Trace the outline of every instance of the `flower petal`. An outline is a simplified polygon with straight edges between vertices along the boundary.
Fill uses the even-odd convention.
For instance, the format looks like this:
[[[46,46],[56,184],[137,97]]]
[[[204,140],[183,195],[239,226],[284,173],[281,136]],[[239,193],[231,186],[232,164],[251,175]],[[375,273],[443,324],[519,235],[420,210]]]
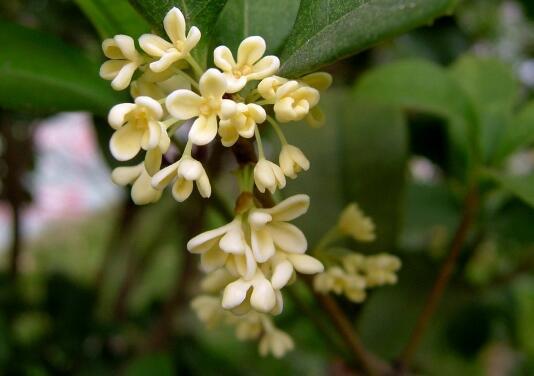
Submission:
[[[130,63],[126,60],[108,60],[101,65],[99,73],[100,77],[106,80],[113,80],[119,73],[123,67]]]
[[[201,77],[199,83],[199,90],[203,98],[211,97],[216,98],[222,98],[225,92],[226,88],[226,81],[223,74],[216,69],[210,67]]]
[[[155,189],[162,190],[176,177],[178,168],[180,163],[180,160],[164,168],[158,172],[153,176],[151,180],[151,184]]]
[[[123,53],[113,38],[108,38],[102,41],[102,50],[105,56],[110,59],[125,59],[125,57]]]
[[[204,171],[202,164],[198,161],[192,158],[187,157],[183,158],[178,168],[178,175],[186,179],[186,180],[193,181],[199,178]]]
[[[132,62],[125,65],[121,68],[116,77],[112,80],[111,85],[113,89],[118,91],[126,89],[129,85],[134,74],[138,66],[137,64]]]
[[[255,64],[254,64],[252,72],[246,76],[248,80],[259,80],[267,77],[272,75],[277,72],[280,65],[279,59],[275,56],[265,56]]]
[[[259,60],[264,54],[266,49],[266,45],[265,41],[262,37],[258,36],[252,36],[243,40],[240,45],[238,49],[237,58],[237,62],[238,66],[246,64],[251,66]]]
[[[134,182],[140,175],[142,171],[142,165],[137,165],[135,166],[117,167],[112,171],[111,178],[114,183],[121,186],[125,186]]]
[[[147,172],[143,170],[140,176],[134,183],[132,187],[131,193],[131,197],[134,203],[138,205],[143,205],[152,203],[158,201],[161,196],[162,192],[154,189],[150,184],[150,177]]]
[[[209,179],[206,173],[204,172],[196,181],[196,185],[198,190],[200,194],[203,198],[209,198],[211,195],[211,187]]]
[[[160,149],[158,148],[153,148],[155,149],[148,150],[145,156],[144,162],[144,166],[147,172],[150,176],[152,176],[158,172],[160,168],[162,159],[162,154]]]
[[[174,42],[181,41],[181,42],[185,41],[185,34],[186,24],[185,19],[181,11],[177,8],[173,7],[166,15],[163,22],[165,30],[171,41]]]
[[[275,248],[273,238],[267,226],[255,229],[251,228],[251,244],[253,253],[255,258],[257,262],[261,263],[265,262],[272,257],[275,253]]]
[[[154,99],[150,97],[146,96],[140,96],[135,99],[135,103],[140,106],[144,107],[147,111],[150,117],[154,119],[155,120],[160,120],[163,115],[163,110],[160,104]]]
[[[135,44],[133,38],[127,35],[122,35],[118,34],[113,38],[118,47],[126,59],[131,61],[135,61],[140,57],[135,47]]]
[[[155,72],[162,72],[169,68],[172,64],[179,60],[183,56],[175,49],[173,48],[163,54],[159,60],[153,62],[149,65],[151,70]]]
[[[135,157],[141,149],[141,144],[142,132],[132,127],[128,124],[115,131],[110,140],[110,150],[115,159],[122,161],[126,161]]]
[[[130,112],[136,108],[136,105],[132,103],[122,103],[116,105],[112,107],[108,115],[108,121],[111,126],[115,129],[119,128],[126,123],[126,117]]]
[[[191,194],[193,189],[193,182],[189,180],[184,179],[184,178],[179,176],[173,185],[172,190],[172,194],[176,201],[181,202],[185,201]]]
[[[303,254],[288,254],[287,256],[294,267],[299,273],[306,274],[312,274],[321,273],[324,271],[324,267],[322,263],[318,260],[311,256]]]
[[[201,97],[197,94],[189,90],[180,89],[171,93],[167,98],[165,103],[166,107],[170,114],[178,119],[183,120],[189,119],[199,115],[199,108],[203,101]]]
[[[262,209],[273,217],[273,221],[284,222],[290,221],[302,215],[308,211],[310,199],[308,195],[303,194],[299,194],[290,197],[282,201],[273,207],[268,209]]]
[[[276,303],[276,298],[274,290],[270,282],[267,279],[263,278],[254,282],[253,289],[250,300],[252,307],[261,312],[267,312],[271,311],[274,307]]]
[[[196,145],[205,145],[212,141],[216,137],[217,131],[217,120],[216,115],[212,115],[208,117],[200,116],[196,119],[191,128],[189,132],[189,139]]]
[[[227,309],[231,309],[236,307],[244,301],[246,297],[248,291],[251,286],[251,282],[244,281],[241,279],[239,279],[229,284],[228,284],[224,290],[222,301],[223,308]]]
[[[270,233],[275,244],[281,249],[287,252],[294,253],[304,253],[307,248],[307,241],[305,236],[302,231],[292,224],[284,222],[273,222],[268,225]]]
[[[147,129],[143,133],[141,141],[141,145],[144,150],[150,150],[156,148],[159,144],[160,137],[161,133],[161,128],[158,121],[149,120],[147,123]]]
[[[201,254],[201,265],[204,272],[207,273],[211,272],[221,267],[225,264],[228,255],[216,247],[214,247],[206,252]]]
[[[186,39],[182,53],[187,53],[191,50],[197,45],[200,40],[201,36],[201,32],[200,31],[197,27],[193,26],[192,26],[189,31]]]
[[[213,245],[217,243],[220,237],[228,230],[229,224],[204,232],[194,237],[188,241],[187,246],[188,251],[192,253],[203,253],[209,250]]]
[[[245,250],[246,243],[245,243],[243,231],[241,227],[241,222],[239,219],[235,219],[235,220],[231,222],[225,235],[220,239],[219,246],[222,250],[228,253],[240,254],[244,254]]]
[[[232,125],[230,120],[221,120],[219,124],[218,133],[221,138],[221,143],[226,147],[230,147],[235,144],[239,137],[239,135],[235,127]]]
[[[145,52],[151,56],[156,57],[161,57],[171,48],[173,48],[173,45],[159,36],[151,34],[143,34],[139,39],[139,45]]]
[[[286,286],[290,279],[293,273],[293,267],[292,263],[287,260],[283,260],[285,261],[280,262],[274,267],[273,272],[271,279],[272,287],[278,290]]]
[[[232,71],[236,65],[236,63],[233,57],[232,53],[228,47],[224,46],[218,46],[214,51],[213,56],[214,54],[214,64],[220,69],[224,72],[232,72]]]

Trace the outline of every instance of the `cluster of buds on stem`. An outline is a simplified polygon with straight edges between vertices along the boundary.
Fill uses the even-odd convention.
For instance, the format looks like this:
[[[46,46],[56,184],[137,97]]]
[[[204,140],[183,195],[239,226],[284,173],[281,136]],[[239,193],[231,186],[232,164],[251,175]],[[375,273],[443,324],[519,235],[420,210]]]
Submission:
[[[274,327],[270,315],[281,313],[283,305],[281,289],[296,278],[296,273],[315,274],[324,270],[321,262],[306,254],[307,242],[303,233],[289,222],[308,211],[309,197],[303,194],[295,195],[271,207],[263,207],[253,196],[253,184],[260,193],[274,192],[285,187],[287,178],[295,179],[301,171],[309,170],[310,162],[299,148],[288,143],[280,124],[303,120],[314,127],[323,123],[324,116],[318,106],[321,92],[331,86],[332,78],[328,73],[318,72],[294,80],[276,76],[281,61],[275,56],[265,56],[266,46],[264,39],[258,36],[247,37],[240,44],[235,55],[227,46],[218,46],[213,53],[213,67],[208,68],[194,58],[194,50],[201,38],[201,31],[195,26],[187,27],[185,18],[179,9],[172,7],[163,20],[166,38],[151,34],[142,35],[138,40],[139,50],[131,36],[119,35],[105,40],[102,45],[104,53],[109,59],[101,67],[100,75],[116,90],[130,89],[133,102],[117,104],[109,111],[108,122],[116,130],[110,140],[110,151],[118,161],[132,161],[143,151],[145,157],[133,165],[116,168],[112,174],[113,181],[120,185],[132,185],[131,198],[139,205],[157,202],[167,186],[171,187],[172,196],[179,202],[186,200],[196,188],[202,197],[209,198],[213,192],[208,172],[194,151],[217,140],[225,147],[231,147],[241,138],[257,141],[258,159],[252,169],[245,165],[240,172],[242,182],[240,196],[234,219],[228,224],[196,236],[187,243],[188,251],[200,255],[201,268],[218,282],[218,289],[211,289],[209,294],[195,300],[194,307],[202,321],[211,321],[215,312],[213,302],[227,315],[241,316],[245,322],[258,322],[261,327],[260,352],[280,356],[293,347],[291,339]],[[268,160],[264,152],[260,130],[265,123],[272,126],[281,144],[278,163]]]

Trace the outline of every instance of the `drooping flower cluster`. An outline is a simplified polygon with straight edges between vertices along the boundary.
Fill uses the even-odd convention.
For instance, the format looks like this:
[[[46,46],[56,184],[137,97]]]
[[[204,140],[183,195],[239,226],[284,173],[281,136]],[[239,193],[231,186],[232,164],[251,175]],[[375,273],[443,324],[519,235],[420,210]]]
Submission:
[[[133,202],[143,205],[158,201],[167,185],[171,187],[172,195],[179,202],[186,200],[193,192],[195,185],[202,198],[211,197],[212,189],[208,173],[196,151],[219,140],[224,147],[233,147],[240,138],[256,141],[258,157],[253,169],[243,166],[238,174],[247,184],[240,186],[241,193],[237,201],[245,204],[236,206],[235,218],[227,225],[202,233],[189,241],[187,247],[189,251],[200,255],[202,269],[212,275],[225,275],[226,283],[209,299],[196,300],[194,306],[203,321],[214,315],[214,301],[228,314],[246,314],[247,320],[261,323],[260,351],[280,356],[293,346],[289,337],[275,328],[267,314],[281,313],[283,302],[281,289],[293,280],[296,273],[314,274],[324,270],[320,261],[306,254],[307,242],[303,232],[288,222],[307,212],[310,197],[302,194],[291,197],[272,207],[264,207],[254,198],[253,184],[260,193],[273,192],[286,186],[286,178],[296,178],[298,173],[309,169],[310,163],[302,151],[287,142],[279,123],[304,120],[313,127],[322,124],[324,116],[318,106],[321,91],[327,89],[332,83],[331,75],[321,72],[313,73],[296,80],[275,76],[281,63],[276,56],[264,56],[267,48],[264,39],[256,35],[245,38],[234,55],[227,46],[218,46],[213,53],[213,68],[206,68],[194,58],[195,48],[201,38],[201,31],[194,26],[187,28],[186,21],[180,9],[172,8],[163,19],[166,38],[151,34],[142,35],[138,40],[139,50],[131,36],[118,35],[103,42],[102,47],[107,60],[101,67],[100,74],[116,90],[130,89],[133,102],[118,104],[109,111],[108,122],[116,130],[110,140],[111,153],[119,161],[132,161],[143,151],[145,157],[130,166],[116,168],[112,174],[113,181],[121,186],[132,184],[131,195]],[[281,144],[278,163],[268,160],[265,155],[259,130],[266,122],[272,126]]]
[[[316,250],[321,254],[328,252],[325,262],[327,266],[325,271],[315,276],[314,281],[314,289],[319,292],[326,293],[332,292],[338,295],[343,295],[352,302],[359,303],[366,299],[366,289],[387,285],[395,284],[397,280],[396,272],[400,269],[401,263],[398,257],[384,253],[372,255],[366,255],[345,249],[335,248],[329,248]],[[374,232],[375,226],[371,218],[366,216],[356,204],[352,203],[345,208],[341,214],[336,227],[330,232],[342,236],[348,236],[360,242],[372,242],[376,237]],[[329,242],[337,239],[330,236]]]

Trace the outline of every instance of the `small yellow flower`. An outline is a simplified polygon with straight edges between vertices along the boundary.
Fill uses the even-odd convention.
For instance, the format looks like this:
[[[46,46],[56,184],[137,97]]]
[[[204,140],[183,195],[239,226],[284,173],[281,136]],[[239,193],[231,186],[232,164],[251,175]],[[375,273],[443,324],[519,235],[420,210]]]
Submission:
[[[306,171],[310,168],[310,163],[301,150],[295,146],[287,144],[282,146],[282,149],[279,156],[279,161],[280,167],[286,176],[292,178],[292,179],[296,178],[298,173],[303,170]]]
[[[214,51],[214,62],[216,66],[222,70],[227,82],[227,93],[235,93],[242,89],[248,81],[255,80],[259,80],[274,74],[278,69],[280,64],[279,59],[275,56],[266,56],[262,58],[266,49],[266,45],[264,39],[258,36],[252,36],[243,40],[238,49],[237,58],[236,62],[229,48],[225,46],[219,46]]]
[[[168,12],[163,21],[165,30],[171,42],[169,42],[159,36],[151,34],[144,34],[139,39],[140,46],[148,55],[159,58],[157,61],[150,63],[150,68],[155,72],[161,72],[167,69],[174,63],[188,56],[191,50],[196,46],[200,39],[201,35],[200,30],[196,27],[192,25],[186,37],[186,26],[185,19],[182,13],[179,9],[174,7]]]
[[[114,90],[124,90],[129,86],[133,75],[137,69],[143,62],[143,57],[137,51],[135,47],[134,41],[131,37],[124,35],[117,35],[112,38],[105,39],[102,44],[104,55],[110,59],[102,64],[100,71],[100,75],[103,79],[112,81],[111,85]]]
[[[263,123],[266,119],[266,112],[261,106],[254,104],[250,104],[238,103],[236,106],[236,112],[229,118],[220,120],[219,125],[219,134],[221,137],[221,141],[224,146],[229,147],[233,145],[238,140],[239,136],[246,138],[253,138],[257,123],[258,124]]]
[[[309,112],[309,110],[319,102],[319,92],[315,89],[311,87],[303,85],[293,80],[287,82],[279,87],[276,91],[276,97],[274,105],[274,109],[277,121],[285,122],[302,120]]]
[[[173,181],[172,193],[174,198],[179,202],[183,202],[191,195],[193,188],[193,182],[195,182],[200,195],[205,198],[210,197],[211,193],[211,187],[208,176],[200,162],[185,155],[182,159],[156,173],[152,178],[151,184],[155,189],[162,190]]]
[[[366,216],[356,204],[352,203],[345,208],[341,214],[338,222],[338,226],[342,233],[351,237],[358,241],[367,242],[375,241],[375,226],[371,218]]]
[[[142,96],[135,98],[135,103],[126,103],[115,105],[110,111],[108,117],[109,124],[116,130],[110,140],[110,150],[112,154],[117,160],[122,161],[130,160],[137,155],[141,148],[145,150],[150,150],[159,146],[162,137],[166,137],[166,132],[163,132],[159,121],[163,115],[163,110],[158,102],[150,97]]]
[[[217,117],[225,118],[229,118],[236,112],[236,104],[231,100],[223,98],[226,88],[226,82],[223,75],[215,69],[208,69],[200,79],[199,87],[200,95],[188,90],[176,90],[167,97],[166,102],[166,107],[170,114],[176,118],[182,120],[186,120],[195,117],[197,117],[193,124],[189,133],[189,138],[195,145],[203,145],[207,144],[213,140],[217,134],[218,126]]]
[[[254,180],[257,187],[259,191],[263,193],[266,189],[273,193],[275,192],[277,188],[280,189],[284,188],[286,184],[286,180],[283,172],[279,166],[272,162],[265,159],[265,158],[261,158],[256,164],[254,168]]]
[[[144,164],[142,163],[135,166],[119,167],[114,169],[111,176],[113,182],[118,185],[124,186],[132,184],[131,197],[133,202],[138,205],[144,205],[156,202],[160,199],[162,192],[153,188],[150,184],[150,176],[145,169]]]

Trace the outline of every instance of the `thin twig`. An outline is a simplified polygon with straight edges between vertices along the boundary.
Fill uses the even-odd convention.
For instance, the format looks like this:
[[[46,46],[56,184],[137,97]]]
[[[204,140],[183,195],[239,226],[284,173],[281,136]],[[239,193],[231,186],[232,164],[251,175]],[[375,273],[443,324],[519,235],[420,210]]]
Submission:
[[[400,374],[402,374],[409,369],[415,354],[431,319],[442,297],[447,286],[461,251],[466,240],[471,226],[474,220],[478,205],[478,191],[474,188],[469,190],[464,201],[462,217],[452,241],[450,250],[447,257],[444,261],[431,291],[407,344],[401,354],[397,367]]]
[[[351,352],[363,368],[366,373],[370,375],[386,375],[391,373],[391,369],[388,364],[380,359],[365,348],[355,331],[353,325],[346,315],[332,296],[317,292],[313,289],[312,280],[307,275],[302,277],[312,292],[315,298],[323,310],[329,317],[332,323],[336,328]]]

